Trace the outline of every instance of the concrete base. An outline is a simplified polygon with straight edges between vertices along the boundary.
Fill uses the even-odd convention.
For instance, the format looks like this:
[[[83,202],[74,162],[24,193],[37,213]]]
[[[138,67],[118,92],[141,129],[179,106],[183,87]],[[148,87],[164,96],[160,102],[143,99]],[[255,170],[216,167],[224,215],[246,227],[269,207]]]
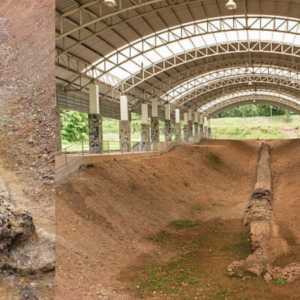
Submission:
[[[131,122],[129,121],[120,120],[119,127],[120,146],[122,152],[130,152],[131,150]]]
[[[102,122],[102,118],[103,117],[98,114],[88,114],[89,133],[89,137],[90,153],[93,154],[98,154],[103,152],[103,141]]]
[[[159,121],[158,117],[152,117],[151,120],[151,141],[154,142],[159,142]]]
[[[60,153],[62,150],[61,132],[61,124],[60,113],[60,109],[59,107],[55,107],[55,141],[55,151],[56,153]]]
[[[181,123],[176,123],[175,126],[175,141],[177,142],[181,142]]]
[[[172,131],[171,120],[165,120],[165,141],[172,141]]]

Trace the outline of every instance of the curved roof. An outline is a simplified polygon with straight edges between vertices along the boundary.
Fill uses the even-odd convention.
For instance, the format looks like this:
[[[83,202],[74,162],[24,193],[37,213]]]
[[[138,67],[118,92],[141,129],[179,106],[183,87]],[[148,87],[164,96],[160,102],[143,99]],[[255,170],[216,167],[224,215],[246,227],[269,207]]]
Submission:
[[[142,102],[148,101],[155,97],[159,99],[162,106],[166,101],[180,107],[184,110],[192,106],[199,106],[203,97],[207,97],[213,90],[217,93],[221,88],[223,93],[231,93],[233,88],[241,87],[247,90],[249,82],[257,86],[267,84],[269,89],[285,88],[292,94],[299,89],[300,39],[300,0],[284,0],[279,2],[275,0],[236,0],[239,8],[233,12],[225,9],[226,0],[200,0],[147,1],[117,0],[117,8],[111,8],[105,5],[102,0],[56,0],[56,38],[57,66],[56,75],[58,86],[69,93],[87,92],[89,83],[99,84],[102,101],[110,100],[118,101],[120,94],[127,94],[131,105],[135,106]]]

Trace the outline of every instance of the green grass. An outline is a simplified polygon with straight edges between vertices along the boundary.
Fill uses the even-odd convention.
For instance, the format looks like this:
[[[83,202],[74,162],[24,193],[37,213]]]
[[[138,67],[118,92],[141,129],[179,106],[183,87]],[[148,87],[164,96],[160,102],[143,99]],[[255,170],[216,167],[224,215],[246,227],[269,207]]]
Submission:
[[[176,220],[171,222],[171,225],[176,227],[177,228],[186,228],[198,226],[201,224],[199,222],[195,222],[190,220]]]
[[[279,139],[298,138],[300,135],[300,116],[293,115],[287,121],[286,116],[262,117],[238,118],[229,118],[211,119],[212,135],[218,139]]]

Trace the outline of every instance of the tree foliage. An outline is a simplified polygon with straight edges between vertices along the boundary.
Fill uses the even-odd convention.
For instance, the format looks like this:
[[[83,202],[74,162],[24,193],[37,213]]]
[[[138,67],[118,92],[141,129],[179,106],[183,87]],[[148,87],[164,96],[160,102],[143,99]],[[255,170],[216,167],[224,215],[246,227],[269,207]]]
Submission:
[[[291,114],[290,112],[285,109],[275,106],[273,106],[265,104],[259,104],[255,105],[246,105],[227,110],[217,115],[216,118],[233,117],[250,117],[267,116],[271,116],[287,115]]]
[[[64,140],[70,142],[75,142],[80,140],[84,140],[88,139],[88,114],[70,110],[65,109],[61,109],[61,128],[62,140]]]

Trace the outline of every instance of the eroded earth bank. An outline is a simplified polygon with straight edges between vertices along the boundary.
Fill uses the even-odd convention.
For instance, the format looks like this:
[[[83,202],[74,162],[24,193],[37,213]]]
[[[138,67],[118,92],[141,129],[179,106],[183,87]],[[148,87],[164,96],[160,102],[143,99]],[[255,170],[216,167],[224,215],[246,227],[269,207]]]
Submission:
[[[0,6],[0,126],[0,299],[6,300],[11,299],[54,299],[54,257],[55,253],[54,234],[54,212],[55,208],[54,195],[54,143],[55,139],[54,90],[54,58],[55,54],[54,39],[54,0],[30,0],[18,1],[2,0]]]
[[[57,184],[57,246],[56,253],[57,263],[56,280],[57,286],[56,299],[213,299],[217,298],[238,299],[300,299],[300,282],[287,283],[282,279],[267,283],[263,279],[252,274],[242,279],[229,275],[226,268],[234,261],[242,261],[253,253],[249,228],[244,225],[245,214],[255,186],[261,145],[260,141],[212,141],[204,141],[200,146],[181,146],[162,156],[120,161],[109,161],[83,168],[69,178]],[[299,262],[300,223],[299,219],[300,159],[300,140],[269,142],[271,156],[273,192],[273,213],[281,235],[287,242],[290,251],[276,259],[275,266],[282,266]]]

